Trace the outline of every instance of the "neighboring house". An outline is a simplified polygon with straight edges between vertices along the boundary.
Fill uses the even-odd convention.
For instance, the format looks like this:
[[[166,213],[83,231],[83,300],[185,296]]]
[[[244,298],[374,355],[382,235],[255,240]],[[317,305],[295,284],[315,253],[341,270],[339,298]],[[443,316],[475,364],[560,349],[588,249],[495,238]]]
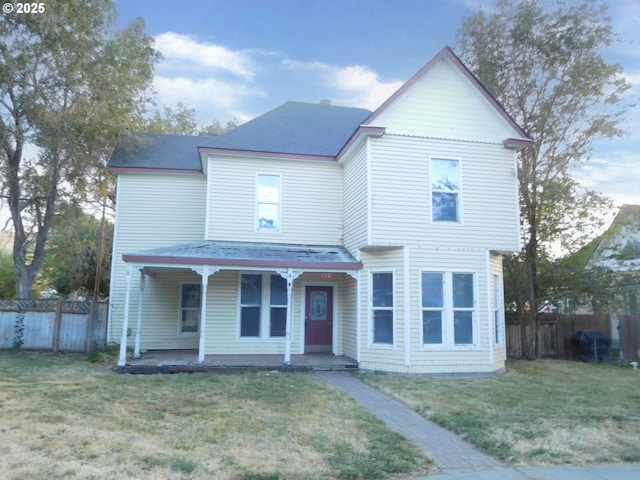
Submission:
[[[614,286],[611,291],[612,298],[609,303],[609,312],[612,328],[611,335],[614,341],[619,340],[619,333],[622,327],[622,319],[630,315],[637,316],[640,297],[640,205],[631,205],[625,204],[620,209],[609,228],[590,245],[593,251],[587,263],[586,268],[601,267],[613,272]]]
[[[214,354],[278,354],[288,364],[292,354],[321,352],[352,357],[364,369],[411,373],[500,372],[506,366],[501,253],[520,251],[517,151],[531,144],[529,139],[447,46],[373,113],[363,109],[289,102],[217,138],[146,134],[117,150],[110,162],[110,170],[118,176],[116,220],[111,283],[109,340],[121,342],[120,366],[126,363],[124,347],[128,341],[135,351],[155,349],[198,349],[200,363]]]

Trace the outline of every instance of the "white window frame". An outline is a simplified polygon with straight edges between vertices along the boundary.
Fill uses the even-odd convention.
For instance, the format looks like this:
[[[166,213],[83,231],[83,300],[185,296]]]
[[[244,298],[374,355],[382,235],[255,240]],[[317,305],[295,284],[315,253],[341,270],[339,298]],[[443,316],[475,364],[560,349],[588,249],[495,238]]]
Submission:
[[[256,173],[255,196],[255,231],[261,233],[281,233],[282,204],[282,175],[273,173]],[[278,177],[278,201],[276,202],[260,201],[260,179],[263,177]],[[277,207],[277,217],[276,221],[277,223],[276,228],[260,227],[260,205],[273,205]]]
[[[396,278],[394,270],[376,270],[369,272],[369,307],[370,329],[370,339],[369,344],[372,346],[382,348],[394,348],[396,340],[396,291],[395,284]],[[374,288],[373,284],[374,280],[373,279],[375,274],[391,274],[392,284],[392,307],[381,307],[373,305]],[[375,318],[374,311],[392,311],[392,336],[393,338],[391,343],[385,343],[375,342]]]
[[[422,315],[420,321],[420,340],[423,350],[453,349],[460,350],[479,349],[479,306],[478,275],[476,271],[468,270],[457,270],[421,269],[419,274],[420,304],[420,311],[431,310],[442,310],[443,314],[442,323],[443,321],[442,343],[438,344],[424,344],[424,339]],[[442,309],[425,307],[422,306],[422,277],[423,273],[437,273],[443,275],[443,292],[444,300]],[[453,307],[453,274],[468,274],[473,276],[473,307]],[[454,311],[468,311],[472,312],[472,343],[468,344],[455,344],[455,336]]]
[[[505,336],[504,332],[505,322],[505,318],[503,294],[503,285],[502,276],[498,274],[492,274],[493,290],[493,316],[494,340],[495,345],[500,346],[504,345],[504,340]]]
[[[178,303],[177,335],[181,337],[196,336],[200,334],[200,325],[202,301],[202,285],[199,283],[185,281],[180,283]],[[183,290],[186,285],[193,286],[197,286],[199,294],[199,303],[198,307],[183,307],[182,302],[183,294]],[[195,332],[183,332],[182,327],[183,310],[198,311],[198,320],[196,330]]]
[[[429,183],[430,221],[432,224],[453,225],[463,225],[462,185],[462,161],[457,158],[452,158],[445,156],[429,156]],[[439,190],[433,188],[433,165],[434,161],[456,162],[458,178],[457,190],[453,192],[449,190]],[[434,206],[433,197],[434,193],[455,193],[456,197],[456,220],[452,221],[448,220],[438,220],[434,219]]]
[[[281,277],[277,272],[251,271],[241,271],[238,276],[238,287],[237,302],[238,306],[237,321],[237,340],[242,342],[249,341],[267,341],[284,342],[286,338],[286,334],[281,336],[271,336],[271,308],[285,308],[285,317],[287,304],[271,304],[271,280],[272,276],[277,276]],[[241,336],[242,316],[242,307],[249,306],[258,306],[251,304],[244,305],[241,303],[242,297],[242,275],[260,275],[262,279],[261,284],[261,294],[260,313],[259,332],[259,336]]]

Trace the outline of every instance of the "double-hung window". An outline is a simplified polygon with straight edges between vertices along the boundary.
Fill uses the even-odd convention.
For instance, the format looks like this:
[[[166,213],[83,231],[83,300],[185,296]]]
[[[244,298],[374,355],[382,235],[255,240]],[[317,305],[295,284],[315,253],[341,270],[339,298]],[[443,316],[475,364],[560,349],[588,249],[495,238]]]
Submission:
[[[473,345],[477,334],[475,325],[476,309],[475,275],[471,273],[445,272],[422,272],[421,277],[422,325],[423,345],[428,346],[439,346],[448,347]]]
[[[392,345],[394,340],[394,302],[393,279],[393,273],[388,272],[382,273],[373,273],[371,277],[372,281],[372,297],[371,301],[373,329],[373,344],[388,344]]]
[[[286,280],[278,274],[242,274],[240,285],[240,319],[239,334],[240,338],[266,339],[271,338],[282,338],[286,336],[287,289]]]
[[[430,162],[431,193],[432,199],[432,218],[434,222],[460,222],[460,187],[459,164],[459,160],[439,159],[433,158]]]
[[[257,203],[256,212],[257,216],[256,223],[256,227],[257,231],[272,232],[280,232],[280,221],[281,207],[280,203],[281,199],[281,179],[280,175],[257,174]]]
[[[181,287],[179,334],[197,333],[199,329],[201,297],[201,284],[186,284],[185,282]]]

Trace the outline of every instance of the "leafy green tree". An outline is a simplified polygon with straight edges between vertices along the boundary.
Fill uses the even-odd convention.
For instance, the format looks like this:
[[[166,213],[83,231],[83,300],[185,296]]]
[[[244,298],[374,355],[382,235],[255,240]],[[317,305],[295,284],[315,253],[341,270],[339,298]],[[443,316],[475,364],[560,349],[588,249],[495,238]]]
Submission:
[[[11,255],[0,251],[0,298],[15,298],[15,288],[13,263]]]
[[[202,126],[198,123],[196,110],[179,101],[175,109],[167,106],[163,107],[162,111],[156,109],[143,127],[145,132],[156,133],[186,135],[218,136],[236,127],[237,123],[235,120],[229,121],[223,126],[219,121],[214,119],[211,124]]]
[[[102,253],[99,295],[108,296],[112,241],[113,235],[113,225],[107,221],[106,228],[102,232],[100,220],[76,207],[68,207],[64,215],[56,217],[49,238],[47,253],[43,265],[42,274],[48,286],[55,289],[59,294],[66,297],[80,295],[87,297],[94,297],[101,238],[103,235],[106,240]]]
[[[93,193],[93,178],[104,175],[105,161],[118,139],[128,130],[137,130],[147,100],[146,93],[153,76],[153,67],[158,58],[151,37],[145,33],[143,21],[139,18],[122,31],[114,31],[116,11],[112,0],[48,0],[45,13],[5,15],[0,23],[0,192],[7,200],[15,233],[13,256],[17,297],[31,297],[34,279],[42,267],[47,240],[59,201],[82,201]]]
[[[630,87],[622,76],[620,65],[607,62],[600,54],[616,40],[604,5],[590,0],[578,5],[558,1],[553,9],[544,7],[550,4],[539,0],[500,0],[494,13],[488,15],[481,11],[465,20],[458,33],[462,59],[533,140],[533,145],[519,153],[518,168],[522,225],[523,250],[521,254],[505,257],[506,282],[511,285],[524,335],[523,344],[525,355],[530,359],[537,355],[536,335],[526,333],[537,331],[536,315],[539,303],[545,299],[539,281],[540,261],[551,254],[553,244],[575,249],[600,224],[601,214],[611,203],[600,194],[582,187],[571,175],[572,167],[589,160],[594,139],[622,137],[621,121],[630,104],[623,102],[623,94]],[[528,313],[523,309],[526,302],[530,305]]]

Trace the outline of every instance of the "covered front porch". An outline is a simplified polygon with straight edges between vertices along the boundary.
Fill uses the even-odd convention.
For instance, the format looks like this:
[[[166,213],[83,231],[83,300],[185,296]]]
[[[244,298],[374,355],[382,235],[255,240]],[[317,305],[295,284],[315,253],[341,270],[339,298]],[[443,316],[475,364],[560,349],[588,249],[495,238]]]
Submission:
[[[177,371],[242,367],[251,368],[296,368],[332,366],[332,357],[338,359],[336,365],[353,365],[353,361],[340,358],[344,354],[357,359],[355,335],[358,319],[354,302],[361,265],[343,247],[235,242],[205,241],[122,255],[127,264],[125,300],[123,307],[119,368],[160,366],[165,370],[169,364]],[[127,359],[127,347],[134,347],[133,359]],[[139,288],[133,278],[139,273]],[[350,348],[342,350],[346,340]],[[320,352],[334,355],[310,355]]]
[[[168,373],[216,371],[258,370],[315,371],[338,370],[356,370],[358,366],[356,361],[348,356],[316,353],[306,354],[292,354],[289,364],[283,364],[282,355],[254,355],[250,354],[242,355],[204,355],[204,362],[199,362],[198,355],[198,350],[158,350],[142,352],[138,358],[129,359],[126,365],[118,368],[119,373]]]

